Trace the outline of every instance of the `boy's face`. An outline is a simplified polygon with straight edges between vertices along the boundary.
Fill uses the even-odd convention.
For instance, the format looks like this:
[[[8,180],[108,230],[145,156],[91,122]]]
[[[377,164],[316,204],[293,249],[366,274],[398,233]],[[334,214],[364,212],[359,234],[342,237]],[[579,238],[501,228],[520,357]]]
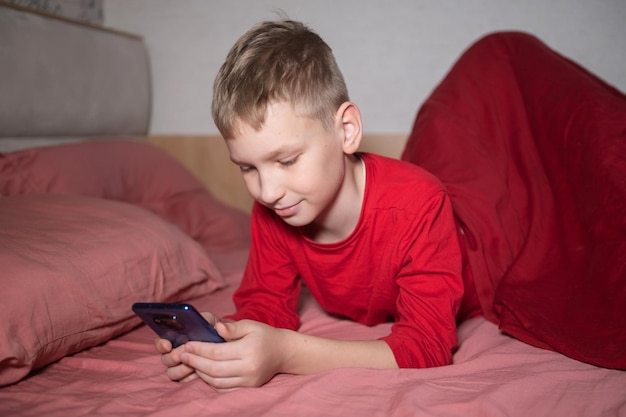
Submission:
[[[310,224],[338,209],[340,191],[345,189],[344,181],[346,168],[342,131],[339,122],[330,134],[326,131],[320,121],[297,115],[288,103],[279,102],[268,105],[264,126],[258,131],[246,125],[239,123],[236,137],[226,141],[232,161],[240,167],[246,185],[250,193],[256,201],[271,209],[287,223],[296,227]]]

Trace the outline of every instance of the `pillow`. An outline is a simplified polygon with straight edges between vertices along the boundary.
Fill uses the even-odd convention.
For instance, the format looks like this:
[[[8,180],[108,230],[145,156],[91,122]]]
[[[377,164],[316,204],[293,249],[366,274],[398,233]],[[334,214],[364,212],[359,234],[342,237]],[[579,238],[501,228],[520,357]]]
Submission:
[[[217,289],[224,285],[223,277],[201,246],[174,226],[142,208],[125,203],[89,197],[70,195],[41,194],[25,196],[0,197],[0,262],[2,266],[0,300],[4,314],[0,322],[0,386],[18,381],[30,372],[64,356],[101,343],[138,325],[140,321],[131,310],[132,303],[138,301],[171,302],[186,301]]]
[[[149,143],[120,139],[107,139],[36,148],[0,154],[0,195],[47,193],[78,194],[133,203],[149,210],[176,225],[187,234],[200,242],[208,250],[247,247],[249,239],[247,215],[218,201],[194,175],[164,151]]]
[[[463,228],[469,263],[484,314],[504,332],[532,345],[557,351],[578,360],[609,368],[626,369],[626,333],[624,323],[626,289],[626,96],[574,62],[556,52],[534,36],[518,32],[500,32],[483,37],[463,54],[423,104],[417,116],[402,158],[419,165],[438,176],[450,191],[456,216]]]

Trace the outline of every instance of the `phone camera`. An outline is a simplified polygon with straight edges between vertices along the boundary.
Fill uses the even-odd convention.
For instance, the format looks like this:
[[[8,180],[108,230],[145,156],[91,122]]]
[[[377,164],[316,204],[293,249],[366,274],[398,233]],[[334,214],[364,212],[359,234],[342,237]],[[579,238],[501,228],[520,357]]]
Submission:
[[[176,315],[172,315],[158,314],[153,317],[153,321],[160,327],[172,330],[181,331],[185,329],[185,325]]]

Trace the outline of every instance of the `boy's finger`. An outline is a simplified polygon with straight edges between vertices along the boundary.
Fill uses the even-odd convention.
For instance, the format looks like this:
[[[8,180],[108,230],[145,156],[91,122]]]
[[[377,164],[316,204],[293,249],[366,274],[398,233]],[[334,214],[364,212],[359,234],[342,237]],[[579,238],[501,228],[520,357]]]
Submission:
[[[194,376],[196,370],[186,365],[181,364],[173,367],[169,367],[166,372],[169,378],[174,381],[186,382],[193,379],[193,374]]]
[[[230,322],[221,322],[216,324],[216,329],[221,336],[227,340],[231,341],[240,339],[242,338],[254,330],[254,328],[250,321],[246,320],[240,320],[242,321]]]
[[[158,352],[162,354],[168,353],[172,351],[172,343],[165,339],[159,338],[155,340],[155,347]]]

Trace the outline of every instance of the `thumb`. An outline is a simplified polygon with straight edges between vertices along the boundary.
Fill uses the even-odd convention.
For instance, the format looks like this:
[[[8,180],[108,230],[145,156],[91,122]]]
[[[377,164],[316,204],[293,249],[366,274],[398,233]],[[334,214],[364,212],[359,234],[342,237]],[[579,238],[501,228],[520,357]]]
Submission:
[[[249,333],[249,330],[245,324],[246,320],[242,321],[236,321],[220,322],[215,325],[215,327],[219,334],[226,340],[231,341],[243,338],[247,334]]]

